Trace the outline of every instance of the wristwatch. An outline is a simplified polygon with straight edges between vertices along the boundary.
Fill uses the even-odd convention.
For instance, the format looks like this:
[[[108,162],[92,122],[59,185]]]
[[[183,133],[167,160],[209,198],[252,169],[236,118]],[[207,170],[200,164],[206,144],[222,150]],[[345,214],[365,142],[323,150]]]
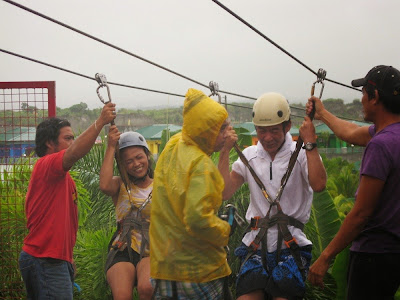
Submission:
[[[307,142],[307,144],[306,142],[302,148],[308,151],[310,151],[317,147],[317,143],[315,143]]]

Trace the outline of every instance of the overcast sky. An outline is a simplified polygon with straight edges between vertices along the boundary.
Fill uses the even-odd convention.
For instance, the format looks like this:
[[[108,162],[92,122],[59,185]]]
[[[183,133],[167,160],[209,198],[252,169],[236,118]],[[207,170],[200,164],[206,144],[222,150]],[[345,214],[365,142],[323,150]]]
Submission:
[[[17,2],[30,8],[188,77],[205,84],[212,80],[218,82],[220,89],[256,98],[263,93],[272,91],[281,93],[289,99],[291,103],[306,102],[316,76],[247,27],[210,0],[122,0],[118,1],[88,0],[26,0]],[[221,0],[222,3],[316,72],[320,68],[327,70],[327,78],[350,85],[351,80],[365,75],[372,66],[386,64],[400,68],[399,15],[400,1],[394,0]],[[105,74],[109,81],[184,95],[192,87],[210,93],[205,88],[34,15],[4,1],[0,1],[0,48],[93,77],[97,72]],[[97,82],[28,61],[0,52],[0,81],[56,81],[57,106],[65,108],[83,101],[93,108],[102,106],[96,94]],[[164,95],[110,85],[112,97],[118,108],[143,108],[168,105],[177,106],[183,103],[183,98]],[[323,98],[341,98],[348,102],[361,97],[359,92],[326,81]],[[242,101],[237,97],[228,95],[228,102]],[[319,84],[315,94],[319,94]]]

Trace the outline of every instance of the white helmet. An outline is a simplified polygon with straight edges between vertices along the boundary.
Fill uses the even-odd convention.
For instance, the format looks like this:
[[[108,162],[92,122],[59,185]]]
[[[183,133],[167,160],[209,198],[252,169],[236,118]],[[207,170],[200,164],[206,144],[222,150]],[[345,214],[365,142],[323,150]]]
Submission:
[[[270,92],[262,95],[258,98],[254,104],[253,109],[253,122],[255,126],[271,126],[279,124],[289,120],[291,112],[288,101],[281,94],[277,93]]]
[[[146,141],[145,139],[140,133],[136,132],[125,132],[120,135],[119,146],[120,150],[128,147],[135,146],[141,146],[145,147],[148,151],[150,151]]]

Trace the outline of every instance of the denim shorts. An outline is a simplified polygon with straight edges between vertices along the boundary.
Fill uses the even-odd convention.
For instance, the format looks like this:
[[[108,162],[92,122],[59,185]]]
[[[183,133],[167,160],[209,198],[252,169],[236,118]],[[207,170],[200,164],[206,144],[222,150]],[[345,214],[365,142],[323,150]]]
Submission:
[[[32,256],[22,250],[19,259],[19,268],[24,281],[27,294],[27,299],[57,299],[68,300],[73,299],[73,281],[74,273],[72,264],[66,261],[52,258],[40,258]]]

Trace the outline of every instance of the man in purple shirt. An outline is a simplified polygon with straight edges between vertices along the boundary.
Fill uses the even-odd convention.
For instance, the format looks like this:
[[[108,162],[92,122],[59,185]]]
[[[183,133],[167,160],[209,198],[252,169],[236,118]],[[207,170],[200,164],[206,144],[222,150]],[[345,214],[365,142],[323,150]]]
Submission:
[[[323,278],[327,271],[331,260],[351,243],[348,271],[347,299],[392,299],[400,284],[400,71],[392,67],[380,65],[372,68],[364,78],[353,80],[352,85],[356,87],[362,87],[362,100],[364,119],[375,124],[371,126],[360,127],[354,124],[340,119],[328,112],[318,98],[311,97],[307,105],[308,112],[315,104],[316,112],[315,118],[323,121],[341,139],[349,143],[362,146],[366,146],[360,171],[360,181],[356,196],[354,207],[346,217],[338,233],[310,268],[308,279],[314,285],[323,286]]]

